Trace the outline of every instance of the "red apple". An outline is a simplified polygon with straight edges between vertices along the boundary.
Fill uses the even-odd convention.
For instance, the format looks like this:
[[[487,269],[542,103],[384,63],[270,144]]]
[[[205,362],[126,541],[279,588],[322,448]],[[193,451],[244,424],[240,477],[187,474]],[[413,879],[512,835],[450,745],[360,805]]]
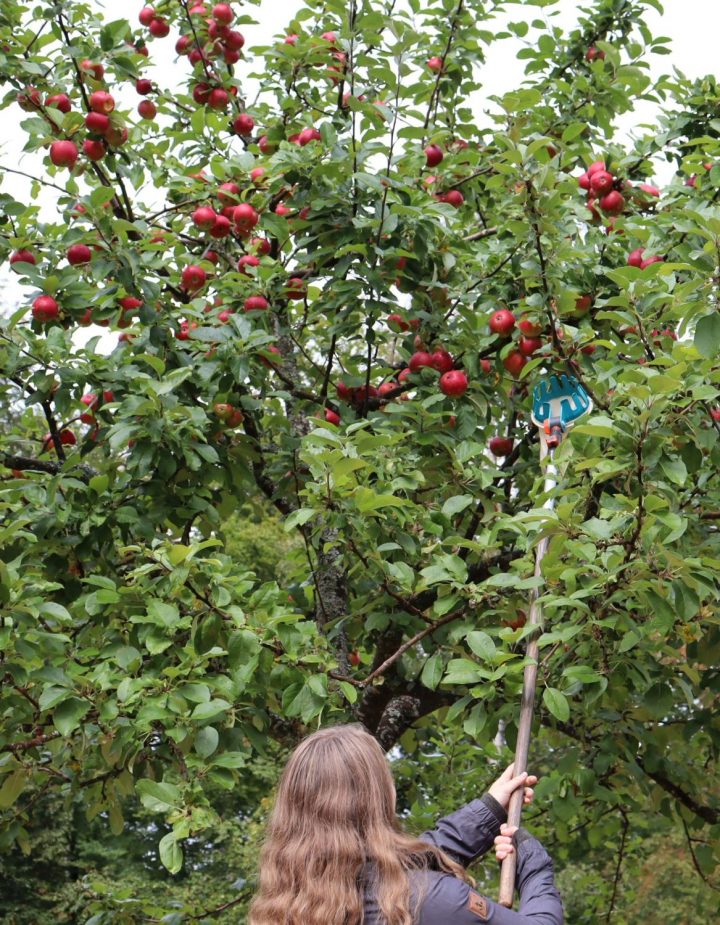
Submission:
[[[96,139],[86,139],[83,144],[83,152],[91,161],[98,161],[105,157],[107,150],[104,142]]]
[[[230,97],[227,91],[222,88],[213,88],[210,93],[207,102],[211,109],[219,111],[225,110],[228,106]]]
[[[464,195],[459,189],[452,189],[441,195],[440,199],[445,202],[451,205],[455,208],[459,208],[464,202]]]
[[[410,326],[403,316],[397,313],[391,313],[386,319],[391,330],[403,332],[409,330]]]
[[[42,104],[42,96],[40,92],[37,88],[28,86],[25,90],[17,94],[17,102],[24,111],[29,112],[37,111]]]
[[[30,251],[26,249],[19,249],[12,254],[9,259],[9,262],[11,266],[17,263],[26,263],[36,265],[37,260],[34,254]]]
[[[284,40],[285,44],[293,45],[294,46],[297,42],[300,37],[298,34],[287,34]]]
[[[427,62],[427,66],[432,72],[439,73],[443,68],[443,58],[438,56],[434,56],[429,58]]]
[[[513,376],[517,377],[520,373],[527,362],[527,358],[519,351],[512,351],[503,359],[503,365],[508,372]]]
[[[340,425],[341,421],[340,415],[331,409],[327,408],[326,407],[324,415],[325,421],[332,424],[336,426]]]
[[[443,160],[444,156],[442,149],[436,144],[430,144],[423,150],[426,157],[426,165],[431,168],[438,166]]]
[[[237,134],[243,136],[248,136],[252,134],[255,124],[254,119],[247,113],[241,113],[233,120],[233,131]]]
[[[69,263],[74,266],[86,264],[90,262],[92,257],[92,253],[89,247],[84,244],[73,244],[68,249],[66,255]]]
[[[526,357],[529,357],[542,347],[543,343],[541,339],[537,338],[522,337],[519,342],[519,350],[522,355]]]
[[[587,170],[587,174],[591,177],[595,172],[607,170],[606,165],[604,161],[596,161],[589,166]]]
[[[646,259],[643,259],[641,265],[641,269],[645,269],[646,267],[659,262],[664,262],[664,258],[658,255],[654,255]]]
[[[74,167],[79,155],[78,149],[74,142],[67,140],[60,140],[52,143],[50,147],[50,159],[55,166],[64,167],[71,169]]]
[[[210,236],[216,239],[220,239],[229,236],[232,230],[232,225],[229,217],[222,215],[217,215],[214,223],[210,231]]]
[[[212,16],[215,21],[226,26],[232,22],[234,18],[234,14],[229,4],[225,3],[219,3],[214,6],[212,10]]]
[[[597,170],[590,176],[589,181],[590,188],[595,194],[603,195],[611,191],[614,183],[614,177],[608,171],[602,170]]]
[[[493,367],[491,362],[486,358],[480,359],[480,367],[481,371],[485,374],[489,374],[492,370]]]
[[[150,6],[145,6],[140,12],[139,16],[139,20],[141,24],[148,27],[156,15],[154,9]]]
[[[301,146],[305,146],[311,142],[317,140],[321,140],[321,134],[315,127],[303,129],[299,134],[298,139],[298,144]]]
[[[640,190],[648,195],[655,197],[660,197],[660,189],[656,186],[651,184],[643,183],[638,186]]]
[[[102,64],[94,62],[86,58],[81,61],[80,66],[81,70],[86,71],[91,71],[95,80],[98,81],[102,80],[104,76],[104,68]]]
[[[256,226],[259,220],[259,216],[256,210],[248,203],[242,203],[235,207],[234,214],[234,222],[236,227],[241,234],[247,234]]]
[[[618,215],[623,212],[625,205],[625,199],[618,191],[613,190],[601,198],[599,202],[600,208],[607,213],[611,215]]]
[[[217,194],[219,201],[226,205],[235,205],[241,192],[240,187],[233,182],[225,182],[219,188]]]
[[[627,265],[638,268],[642,267],[643,260],[644,248],[637,248],[630,253],[627,258]]]
[[[720,406],[716,406],[710,409],[710,413],[712,418],[714,422],[720,422]]]
[[[454,362],[453,358],[449,352],[443,349],[438,349],[431,354],[431,366],[439,372],[443,374],[449,372],[453,369]]]
[[[429,352],[420,350],[422,351],[416,351],[411,357],[408,365],[411,372],[416,372],[423,367],[428,367],[432,368],[433,364],[432,360],[432,356]]]
[[[606,54],[604,50],[597,49],[595,46],[590,46],[587,50],[585,57],[587,61],[591,62],[597,59],[604,60],[606,56]]]
[[[399,383],[393,380],[389,380],[381,384],[378,389],[378,396],[383,397],[394,391],[399,387]]]
[[[191,218],[195,225],[202,230],[209,231],[213,226],[218,216],[214,210],[208,206],[201,206],[192,213]]]
[[[542,333],[544,329],[544,325],[533,320],[523,313],[519,322],[518,327],[523,334],[529,337],[535,337]]]
[[[440,377],[439,384],[440,389],[447,397],[458,397],[464,394],[468,387],[468,380],[466,374],[461,370],[452,370],[445,373]]]
[[[493,313],[490,318],[489,323],[490,331],[503,337],[509,336],[515,325],[515,317],[512,312],[507,309],[500,309]]]
[[[126,296],[119,299],[118,303],[123,313],[133,313],[143,306],[143,301],[133,296]]]
[[[303,300],[307,293],[307,286],[305,282],[302,278],[290,278],[287,282],[285,290],[286,298],[290,300]]]
[[[114,126],[111,124],[105,136],[105,138],[109,145],[113,147],[120,147],[126,143],[128,139],[128,129],[124,126]]]
[[[193,291],[201,288],[205,285],[207,278],[206,272],[202,267],[195,265],[188,265],[183,269],[181,277],[182,279],[182,288],[186,290]]]
[[[155,17],[150,23],[148,28],[151,35],[158,38],[166,37],[169,33],[170,27],[166,20],[160,17]]]
[[[153,90],[153,84],[151,80],[146,78],[140,78],[136,80],[136,92],[140,95],[144,96],[150,94]]]
[[[245,312],[256,311],[263,311],[269,309],[270,306],[268,301],[263,296],[255,295],[256,296],[251,296],[245,299],[243,306]]]
[[[254,237],[250,239],[249,247],[256,251],[261,255],[265,256],[271,253],[272,246],[270,240],[266,238]]]
[[[348,401],[351,397],[352,391],[343,381],[339,381],[336,385],[336,393],[338,398],[343,401]]]
[[[262,181],[262,180],[266,173],[266,169],[263,167],[255,167],[250,172],[250,178],[254,184],[259,185]]]
[[[153,101],[145,99],[140,102],[138,106],[138,112],[142,119],[149,121],[154,120],[157,114],[157,107]]]
[[[240,256],[237,266],[238,271],[246,275],[249,275],[246,268],[249,267],[256,267],[260,265],[260,261],[258,257],[251,254]]]
[[[575,311],[579,314],[585,314],[591,307],[593,301],[591,295],[582,295],[575,300]]]
[[[230,403],[216,403],[213,407],[213,412],[218,418],[224,422],[227,422],[233,414],[235,409]]]
[[[65,94],[56,94],[47,98],[45,105],[56,109],[63,113],[67,113],[71,111],[72,106],[69,97]]]
[[[513,446],[513,442],[512,438],[497,436],[493,436],[488,443],[488,447],[493,454],[497,457],[506,457],[512,452]]]
[[[46,323],[55,320],[59,317],[60,308],[56,300],[49,296],[40,296],[34,300],[32,308],[33,317],[38,321],[42,323]]]
[[[115,101],[112,95],[106,91],[103,90],[93,91],[89,98],[89,105],[91,110],[108,115],[115,109]]]
[[[108,116],[102,113],[91,111],[85,116],[85,125],[90,132],[104,136],[108,131],[110,127],[110,120]]]
[[[243,48],[245,41],[243,34],[236,30],[231,30],[226,35],[224,40],[226,48],[232,51],[238,52]]]
[[[578,184],[581,189],[586,190],[590,190],[590,176],[586,171],[578,179]]]
[[[270,155],[276,151],[276,146],[274,143],[270,142],[267,135],[264,135],[259,138],[258,142],[258,146],[262,154],[266,155]]]

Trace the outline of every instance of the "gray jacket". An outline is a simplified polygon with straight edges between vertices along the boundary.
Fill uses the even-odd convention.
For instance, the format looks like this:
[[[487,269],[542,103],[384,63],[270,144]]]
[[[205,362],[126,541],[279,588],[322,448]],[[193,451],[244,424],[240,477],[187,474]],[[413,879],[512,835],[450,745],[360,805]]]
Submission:
[[[522,829],[516,833],[517,870],[516,883],[520,898],[518,911],[509,910],[480,895],[464,882],[449,874],[432,870],[411,874],[411,890],[423,889],[424,894],[417,925],[478,925],[482,922],[490,922],[494,925],[563,925],[562,901],[554,883],[552,861],[540,842]],[[435,829],[421,835],[421,839],[435,845],[466,867],[490,849],[502,823],[506,821],[506,813],[493,797],[487,794],[439,821]],[[381,925],[380,911],[373,897],[373,888],[369,885],[365,897],[365,925]]]

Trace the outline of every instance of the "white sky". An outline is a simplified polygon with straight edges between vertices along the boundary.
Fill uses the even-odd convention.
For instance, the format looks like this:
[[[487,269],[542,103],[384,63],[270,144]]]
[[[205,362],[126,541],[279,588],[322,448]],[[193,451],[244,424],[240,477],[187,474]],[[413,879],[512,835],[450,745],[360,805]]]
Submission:
[[[656,77],[675,68],[691,78],[717,72],[718,38],[720,34],[720,0],[667,0],[663,17],[650,8],[646,18],[652,34],[672,37],[672,55],[651,57],[651,74]],[[477,108],[478,123],[483,123],[483,100],[515,88],[522,82],[524,63],[513,57],[522,46],[521,40],[503,40],[487,49],[487,63],[479,75],[484,85]],[[241,26],[246,39],[246,53],[256,46],[268,44],[274,36],[281,32],[301,5],[301,0],[266,0],[260,8],[249,7],[242,10],[258,19],[257,26]],[[18,168],[36,176],[43,176],[42,156],[38,154],[23,154],[24,133],[19,124],[27,116],[18,107],[13,106],[3,112],[4,142],[0,147],[0,164]],[[176,62],[174,52],[175,36],[172,32],[166,39],[151,41],[151,63],[144,74],[167,88],[186,77],[187,61]],[[510,7],[508,15],[498,18],[498,32],[504,21],[548,17],[565,28],[571,28],[577,21],[578,4],[572,0],[561,0],[557,5],[544,11],[537,7],[518,4]],[[0,267],[0,310],[14,307],[23,297],[23,288],[7,265]],[[111,20],[130,16],[134,26],[143,0],[94,0],[95,5],[103,10],[106,19]],[[655,108],[652,104],[643,104],[634,115],[626,116],[621,124],[622,134],[630,135],[643,122],[651,121]],[[10,191],[18,198],[29,197],[29,181],[6,173],[0,181],[0,190]],[[130,87],[120,93],[111,88],[118,99],[120,108],[136,108],[139,98]],[[41,201],[47,217],[51,217],[54,199],[51,191],[44,191]],[[248,86],[247,97],[252,98],[255,89]]]

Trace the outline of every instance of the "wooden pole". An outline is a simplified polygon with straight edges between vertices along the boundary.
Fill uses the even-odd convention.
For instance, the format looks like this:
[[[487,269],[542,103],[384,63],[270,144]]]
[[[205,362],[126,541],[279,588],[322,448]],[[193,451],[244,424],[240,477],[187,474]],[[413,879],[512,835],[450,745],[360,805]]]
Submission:
[[[531,602],[528,624],[537,628],[528,637],[521,704],[514,764],[514,776],[527,771],[527,765],[538,668],[538,646],[539,628],[542,621],[542,610],[538,601],[540,588],[533,588],[531,592]],[[498,904],[512,908],[516,870],[516,853],[512,852],[502,861]],[[519,826],[524,798],[524,787],[520,787],[511,795],[508,812],[508,826]],[[541,564],[548,547],[549,537],[543,537],[537,546],[534,573],[537,578],[541,575]],[[556,471],[550,456],[546,474],[544,490],[548,496],[556,486]],[[540,463],[550,454],[544,436],[541,432]],[[544,505],[545,510],[554,509],[554,497],[548,497]]]

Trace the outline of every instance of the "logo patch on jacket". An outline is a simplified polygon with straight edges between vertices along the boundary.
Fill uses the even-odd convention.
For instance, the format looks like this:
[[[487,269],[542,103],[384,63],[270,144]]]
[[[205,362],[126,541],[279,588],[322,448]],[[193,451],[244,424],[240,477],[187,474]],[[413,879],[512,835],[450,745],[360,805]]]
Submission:
[[[488,921],[488,901],[475,892],[470,892],[468,903],[468,910],[484,921]]]

